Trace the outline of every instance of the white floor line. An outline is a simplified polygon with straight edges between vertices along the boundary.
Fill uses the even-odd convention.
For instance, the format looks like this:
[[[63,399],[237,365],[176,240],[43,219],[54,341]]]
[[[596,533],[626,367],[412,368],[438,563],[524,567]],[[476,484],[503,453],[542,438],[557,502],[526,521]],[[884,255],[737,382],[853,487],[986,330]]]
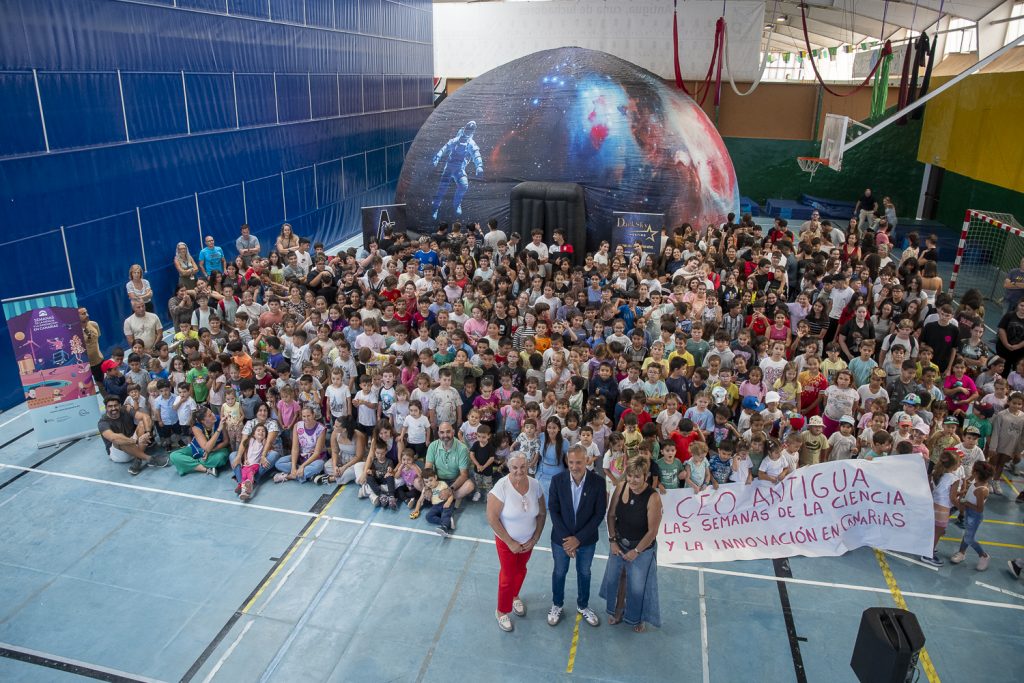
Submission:
[[[933,571],[938,572],[939,568],[925,563],[916,559],[894,552],[881,549],[877,549],[882,553],[901,560]]]
[[[331,520],[325,517],[323,524],[319,528],[310,542],[305,544],[305,546],[300,554],[293,563],[290,563],[289,569],[281,578],[256,612],[256,616],[262,615],[265,610],[273,599],[288,581],[298,566],[300,566],[310,551],[329,524]]]
[[[709,669],[709,649],[706,600],[704,573],[702,568],[698,573],[701,640],[701,652],[703,683],[709,683],[710,678]]]
[[[31,472],[35,474],[82,481],[91,483],[228,505],[233,505],[309,518],[318,516],[309,512],[248,503],[116,482],[84,476],[4,464],[0,464],[0,469],[11,469]],[[657,565],[670,569],[737,577],[761,581],[782,582],[793,584],[891,595],[888,588],[829,582],[805,579],[791,578],[683,564],[675,564],[659,561]],[[907,591],[902,591],[903,596],[978,606],[1024,611],[1024,605]],[[407,533],[436,536],[434,530],[408,527],[372,521],[366,526],[395,530]],[[450,539],[494,545],[494,538],[481,538],[454,534]],[[322,518],[349,524],[362,525],[367,521],[335,516],[324,516]],[[550,552],[550,547],[536,546],[535,551]],[[597,553],[594,558],[607,560],[609,556]]]
[[[66,665],[70,668],[70,673],[74,673],[74,668],[78,667],[118,678],[125,678],[142,683],[164,683],[159,679],[155,679],[79,660],[64,657],[54,654],[26,648],[0,641],[0,647],[9,650],[23,654],[48,659]]]
[[[975,581],[975,584],[981,587],[1024,600],[1024,595],[1010,590],[990,585],[979,581]]]
[[[204,679],[202,683],[210,683],[240,643],[255,622],[255,618],[250,618],[236,638],[225,651]]]
[[[28,409],[14,417],[0,424],[0,428],[6,427],[8,425],[14,422],[24,416],[28,414]]]
[[[68,479],[151,493],[161,494],[213,503],[280,513],[309,518],[314,518],[319,515],[313,512],[283,508],[236,500],[229,500],[157,488],[111,481],[102,479],[73,474],[0,463],[0,469],[9,469],[28,472],[41,475]],[[355,519],[333,516],[326,516],[321,518],[351,524],[362,525],[365,521]]]

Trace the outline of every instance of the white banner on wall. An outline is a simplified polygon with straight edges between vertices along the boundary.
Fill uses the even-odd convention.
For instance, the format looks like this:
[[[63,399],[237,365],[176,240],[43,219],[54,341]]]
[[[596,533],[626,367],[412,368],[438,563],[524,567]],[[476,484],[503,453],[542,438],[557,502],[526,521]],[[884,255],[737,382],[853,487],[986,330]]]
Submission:
[[[925,466],[920,455],[897,455],[876,461],[844,460],[802,468],[778,484],[755,481],[753,485],[729,484],[697,494],[691,488],[667,491],[663,498],[664,514],[659,537],[659,561],[673,563],[710,562],[804,556],[838,556],[856,548],[868,546],[920,555],[931,555],[934,512]]]
[[[433,6],[435,74],[452,78],[472,78],[510,61],[541,50],[574,46],[607,52],[647,69],[666,79],[674,78],[672,31],[672,2],[668,0],[618,0],[614,2],[597,2],[593,0],[556,0],[552,2],[503,2],[437,3]],[[680,63],[684,79],[704,79],[711,59],[716,23],[722,11],[722,3],[701,0],[680,1],[678,9]],[[760,46],[764,15],[764,3],[750,0],[732,0],[726,4],[730,64],[735,80],[749,82],[756,76],[760,63]]]

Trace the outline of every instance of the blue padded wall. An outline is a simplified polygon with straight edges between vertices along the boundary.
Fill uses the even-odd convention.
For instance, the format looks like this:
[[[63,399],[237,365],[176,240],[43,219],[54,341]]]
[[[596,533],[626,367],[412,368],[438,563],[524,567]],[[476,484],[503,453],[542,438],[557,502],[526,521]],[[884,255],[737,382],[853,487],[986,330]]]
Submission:
[[[177,278],[171,263],[176,242],[185,241],[196,256],[203,234],[212,234],[233,258],[238,226],[247,221],[266,249],[287,219],[300,234],[330,246],[360,231],[359,207],[391,202],[407,149],[432,107],[432,1],[426,0],[7,0],[0,5],[0,188],[0,244],[19,254],[0,270],[0,298],[75,287],[80,301],[101,326],[104,350],[122,342],[121,326],[130,311],[124,287],[130,265],[140,263],[155,290],[155,310],[166,321],[166,304]],[[5,322],[0,333],[0,409],[23,400]]]

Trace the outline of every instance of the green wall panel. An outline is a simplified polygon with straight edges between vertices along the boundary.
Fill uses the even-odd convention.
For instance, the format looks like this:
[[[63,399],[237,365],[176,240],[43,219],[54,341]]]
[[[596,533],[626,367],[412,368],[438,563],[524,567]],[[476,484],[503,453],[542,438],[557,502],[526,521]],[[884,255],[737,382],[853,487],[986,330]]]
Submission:
[[[944,176],[941,190],[937,220],[948,226],[959,230],[962,224],[965,211],[970,208],[1012,214],[1020,222],[1024,222],[1024,194],[1000,187],[947,171]]]
[[[797,156],[817,156],[820,144],[816,141],[800,141],[744,138],[723,138],[730,153],[738,177],[741,194],[752,198],[762,205],[768,198],[798,199],[803,194],[850,201],[855,200],[865,187],[871,187],[877,196],[892,196],[899,216],[913,215],[916,209],[924,166],[916,160],[921,121],[911,121],[905,126],[890,126],[846,154],[841,173],[821,168],[811,182],[808,174],[801,172],[796,161]]]

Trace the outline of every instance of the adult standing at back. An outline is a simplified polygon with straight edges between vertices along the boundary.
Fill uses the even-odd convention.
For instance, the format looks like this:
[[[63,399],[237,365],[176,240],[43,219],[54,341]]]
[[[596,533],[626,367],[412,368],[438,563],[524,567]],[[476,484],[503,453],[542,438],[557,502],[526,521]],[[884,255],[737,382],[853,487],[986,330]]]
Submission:
[[[552,584],[553,603],[547,617],[548,625],[555,626],[562,620],[565,584],[571,560],[575,559],[577,580],[577,611],[590,626],[598,626],[601,620],[589,606],[591,579],[591,567],[598,540],[598,529],[604,518],[607,506],[607,495],[605,481],[586,467],[586,452],[582,446],[576,445],[569,450],[567,458],[568,470],[554,476],[550,484],[548,505],[553,526],[551,533],[551,549],[554,561]]]
[[[878,206],[877,201],[873,196],[870,188],[866,188],[863,194],[857,201],[854,211],[854,218],[858,218],[858,226],[861,233],[871,227],[874,217],[874,213]]]
[[[213,272],[219,272],[223,274],[226,264],[223,249],[215,245],[215,241],[212,235],[205,236],[205,246],[200,252],[198,266],[203,277],[208,279]]]
[[[79,318],[83,328],[84,343],[92,375],[97,386],[101,386],[104,374],[101,367],[104,358],[99,346],[99,340],[101,333],[99,325],[90,319],[87,309],[79,306]]]
[[[297,252],[300,247],[298,237],[293,231],[292,226],[288,223],[284,223],[280,233],[275,242],[275,248],[285,263],[287,263],[287,257],[289,253]]]
[[[137,300],[132,303],[133,313],[124,321],[123,328],[124,335],[129,345],[133,344],[136,339],[141,339],[147,349],[152,349],[162,337],[163,331],[159,318],[155,313],[147,312],[145,304]]]
[[[148,312],[154,312],[152,301],[153,295],[153,291],[148,280],[144,279],[142,266],[134,263],[129,270],[129,279],[126,285],[126,289],[130,302],[141,301]]]
[[[538,481],[528,476],[526,456],[516,451],[507,460],[508,476],[499,479],[489,493],[487,500],[487,515],[488,521],[495,534],[495,543],[500,565],[497,609],[495,616],[502,631],[511,632],[514,628],[509,615],[513,612],[520,617],[526,616],[526,606],[519,594],[527,573],[527,564],[532,554],[532,550],[542,534],[546,516],[543,491]]]
[[[250,226],[247,224],[242,224],[240,228],[240,235],[235,242],[235,246],[244,263],[247,268],[252,265],[253,259],[260,255],[261,246],[258,238],[251,234]]]
[[[496,250],[500,241],[507,241],[506,233],[498,228],[498,221],[494,218],[490,218],[487,224],[488,230],[483,239],[485,244],[492,249]]]
[[[649,466],[645,460],[639,458],[631,461],[627,467],[624,481],[620,482],[613,493],[607,517],[610,550],[600,594],[607,601],[608,623],[613,625],[623,621],[634,626],[634,632],[645,632],[645,622],[660,627],[660,613],[656,569],[656,538],[662,517],[662,505],[660,497],[649,483]]]
[[[173,263],[179,275],[179,286],[182,286],[191,291],[196,288],[196,276],[199,271],[198,265],[191,255],[185,242],[179,242],[176,247],[175,257]]]

